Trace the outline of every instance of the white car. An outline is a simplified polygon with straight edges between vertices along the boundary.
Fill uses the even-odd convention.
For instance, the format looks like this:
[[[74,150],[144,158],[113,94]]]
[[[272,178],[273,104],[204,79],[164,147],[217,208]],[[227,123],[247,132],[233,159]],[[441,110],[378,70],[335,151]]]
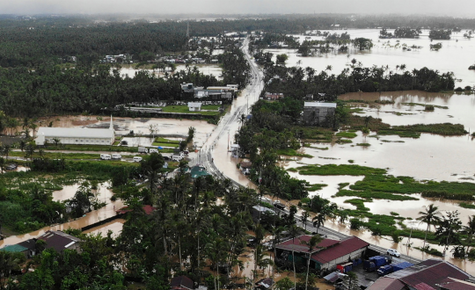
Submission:
[[[109,154],[101,154],[100,157],[100,159],[105,160],[111,160],[111,155]]]
[[[138,162],[142,161],[142,157],[136,156],[134,157],[133,158],[133,162]]]
[[[400,257],[400,253],[397,250],[393,249],[388,249],[387,252],[388,255],[396,257]]]
[[[112,160],[120,160],[122,158],[121,154],[112,154],[111,157]]]
[[[153,148],[151,148],[150,150],[149,148],[149,153],[158,153],[158,150]]]

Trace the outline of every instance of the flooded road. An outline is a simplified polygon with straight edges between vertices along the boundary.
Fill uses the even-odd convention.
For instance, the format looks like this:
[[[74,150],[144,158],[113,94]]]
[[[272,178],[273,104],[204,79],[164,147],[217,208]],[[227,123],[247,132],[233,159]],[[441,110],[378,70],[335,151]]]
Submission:
[[[111,201],[110,197],[114,193],[105,187],[102,186],[97,190],[99,201],[107,202],[106,206],[88,213],[82,217],[65,223],[48,226],[36,231],[24,234],[7,237],[6,239],[0,241],[0,248],[7,245],[12,245],[33,238],[43,235],[47,230],[65,230],[69,228],[79,229],[106,219],[116,215],[116,209],[123,207],[124,205],[121,200]],[[73,197],[79,185],[74,185],[72,186],[66,186],[60,191],[53,193],[54,199],[57,200],[64,200]],[[90,230],[102,231],[99,227]],[[110,228],[113,229],[117,228],[117,226]],[[106,234],[107,230],[105,230]]]

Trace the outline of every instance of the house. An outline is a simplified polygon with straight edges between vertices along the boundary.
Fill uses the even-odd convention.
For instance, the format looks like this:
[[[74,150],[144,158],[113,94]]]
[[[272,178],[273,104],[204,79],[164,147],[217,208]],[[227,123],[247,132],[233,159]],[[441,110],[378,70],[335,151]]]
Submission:
[[[264,99],[269,100],[276,100],[284,98],[284,94],[282,93],[277,93],[265,92],[264,97]]]
[[[295,255],[295,262],[306,266],[308,254],[310,256],[310,268],[316,270],[324,269],[327,270],[334,270],[338,264],[359,259],[363,256],[365,251],[369,247],[369,243],[362,240],[357,237],[353,236],[348,237],[340,241],[329,239],[323,239],[311,252],[308,245],[307,245],[311,238],[309,235],[304,235],[288,240],[276,245],[277,257],[288,261],[292,261]]]
[[[27,240],[14,245],[10,245],[6,246],[0,250],[3,251],[15,253],[22,253],[24,254],[26,258],[31,258],[37,254],[36,239],[29,239]]]
[[[37,134],[37,138],[35,139],[36,145],[42,146],[48,143],[53,144],[57,139],[62,144],[73,144],[96,145],[112,145],[115,140],[115,131],[113,127],[112,115],[111,117],[111,121],[108,129],[97,128],[70,128],[48,127],[40,127]]]
[[[252,167],[252,162],[247,160],[244,160],[240,162],[240,170],[241,170],[243,174],[248,175],[251,173],[250,171]]]
[[[401,290],[412,289],[431,290],[448,289],[452,290],[463,289],[475,289],[474,284],[467,282],[467,281],[471,276],[454,265],[442,260],[434,259],[428,259],[420,263],[396,272],[390,274],[380,278],[373,284],[366,289],[371,290]]]
[[[66,249],[75,250],[79,250],[81,240],[78,238],[65,233],[61,231],[48,231],[37,239],[42,240],[46,242],[46,249],[51,248],[55,249],[57,252],[61,252]]]
[[[170,289],[179,290],[190,290],[194,289],[193,281],[189,278],[186,276],[179,276],[172,278],[170,285]]]
[[[201,111],[202,103],[200,102],[188,102],[188,108],[190,112],[199,111]]]
[[[301,112],[302,117],[302,121],[304,125],[323,126],[328,123],[328,119],[334,116],[336,108],[336,103],[309,102],[304,102],[304,109],[302,113]]]

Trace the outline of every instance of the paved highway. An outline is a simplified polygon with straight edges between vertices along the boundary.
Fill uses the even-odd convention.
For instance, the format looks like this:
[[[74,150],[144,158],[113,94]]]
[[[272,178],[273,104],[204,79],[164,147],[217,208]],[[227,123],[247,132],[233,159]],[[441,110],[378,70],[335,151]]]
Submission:
[[[222,117],[216,128],[203,145],[196,158],[192,163],[203,165],[211,174],[223,177],[228,178],[237,186],[242,186],[256,188],[253,183],[236,169],[236,163],[232,161],[229,151],[229,147],[234,138],[235,133],[239,130],[240,123],[239,119],[242,114],[246,115],[250,113],[250,109],[255,102],[259,99],[259,96],[264,87],[263,79],[263,75],[249,54],[248,48],[249,38],[246,38],[241,48],[251,68],[251,75],[250,82],[234,102],[230,110],[226,115]],[[348,236],[326,227],[320,227],[318,233],[326,236],[329,238],[341,240]],[[419,263],[421,260],[405,255],[401,254],[401,258],[412,263]],[[370,248],[385,255],[387,249],[374,245],[370,245]],[[307,222],[307,230],[314,232],[318,231],[311,222]],[[304,227],[298,216],[297,221],[298,225]],[[280,211],[284,213],[289,213],[285,210]]]

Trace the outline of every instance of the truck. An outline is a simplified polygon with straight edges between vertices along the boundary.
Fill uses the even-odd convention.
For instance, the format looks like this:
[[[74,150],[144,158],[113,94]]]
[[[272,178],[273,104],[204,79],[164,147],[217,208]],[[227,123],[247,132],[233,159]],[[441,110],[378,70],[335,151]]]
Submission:
[[[145,147],[138,147],[138,152],[141,153],[148,153],[148,149]]]
[[[342,273],[347,273],[351,271],[352,271],[353,267],[353,262],[348,262],[343,264],[337,265],[337,270],[338,270]]]
[[[383,256],[377,255],[379,256],[375,256],[371,257],[363,262],[363,267],[365,271],[370,272],[376,271],[380,267],[391,263],[392,260],[391,257],[387,256]]]
[[[413,264],[408,262],[401,262],[399,263],[381,266],[377,271],[378,275],[381,276],[404,269],[408,267],[413,266]]]

